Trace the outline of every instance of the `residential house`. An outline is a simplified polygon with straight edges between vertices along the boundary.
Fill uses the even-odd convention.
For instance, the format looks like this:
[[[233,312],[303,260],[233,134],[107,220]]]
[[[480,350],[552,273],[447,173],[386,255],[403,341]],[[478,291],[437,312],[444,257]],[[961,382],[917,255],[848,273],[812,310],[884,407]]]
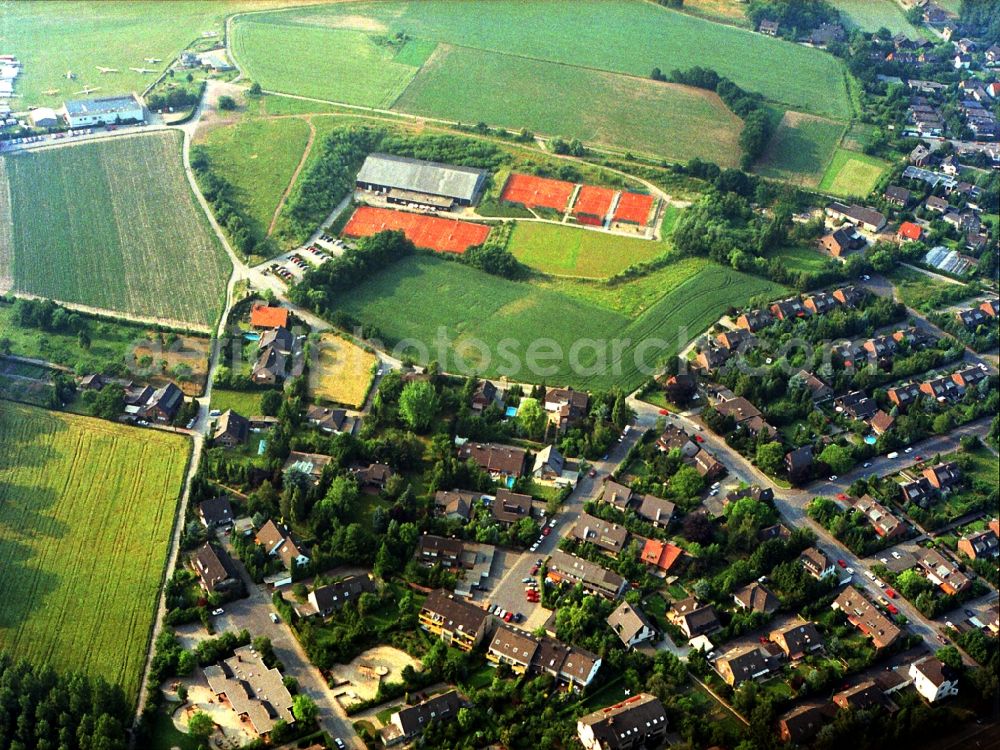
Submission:
[[[457,451],[459,460],[471,460],[482,469],[488,472],[494,480],[509,480],[521,477],[524,473],[526,453],[524,449],[514,447],[501,444],[486,444],[467,442],[463,445]]]
[[[866,293],[853,286],[846,286],[834,290],[833,297],[842,305],[847,308],[853,308],[860,304]]]
[[[732,687],[737,687],[745,682],[758,679],[769,674],[775,666],[774,660],[757,645],[751,645],[734,651],[716,660],[715,667],[725,682]]]
[[[821,247],[835,257],[843,257],[852,251],[862,249],[867,245],[866,241],[863,236],[858,233],[853,225],[847,224],[822,237],[819,242]]]
[[[961,394],[958,384],[949,376],[943,376],[929,379],[920,384],[920,391],[940,402],[951,401],[958,399]]]
[[[835,410],[843,414],[847,417],[856,420],[866,421],[872,417],[878,409],[876,402],[872,399],[868,397],[864,391],[858,389],[838,398],[834,400]]]
[[[769,615],[781,608],[781,603],[777,596],[761,583],[755,581],[737,591],[733,596],[735,604],[741,609]]]
[[[984,56],[985,61],[990,65],[995,65],[1000,64],[1000,44],[996,44],[994,43],[985,51]]]
[[[838,23],[823,23],[813,30],[808,38],[811,45],[823,47],[833,43],[846,41],[847,36],[844,27]]]
[[[811,445],[807,445],[788,452],[785,456],[785,468],[788,474],[790,481],[794,484],[800,484],[809,478],[811,474],[813,461],[813,449]]]
[[[421,564],[427,567],[433,567],[437,565],[447,569],[457,569],[461,567],[464,545],[461,540],[450,537],[443,537],[425,533],[420,537],[414,557]]]
[[[959,172],[961,165],[956,154],[950,154],[941,161],[939,167],[941,171],[950,176],[956,176]]]
[[[272,347],[283,354],[287,355],[292,352],[294,344],[294,337],[288,329],[282,326],[278,326],[262,332],[258,341],[258,351]]]
[[[699,475],[711,481],[723,475],[727,469],[711,454],[705,450],[699,450],[692,458],[685,462],[694,467]]]
[[[672,450],[677,449],[684,458],[691,458],[698,453],[700,449],[697,443],[681,428],[669,423],[657,440],[657,448],[663,452],[668,453]]]
[[[358,600],[363,593],[375,592],[375,583],[368,574],[348,576],[339,581],[313,589],[308,595],[307,600],[319,616],[326,617],[343,607],[346,603]]]
[[[971,308],[957,311],[956,312],[956,318],[967,328],[974,329],[990,320],[989,316],[980,308]]]
[[[959,468],[957,462],[953,461],[944,462],[925,468],[922,473],[928,482],[935,488],[945,493],[950,491],[960,484],[961,480],[961,473]]]
[[[748,311],[743,313],[737,317],[736,322],[737,327],[748,331],[752,333],[759,331],[768,326],[774,321],[771,315],[767,310],[756,309]]]
[[[958,694],[959,674],[936,657],[930,656],[910,664],[909,674],[918,693],[928,702],[933,703]]]
[[[580,541],[592,543],[604,551],[616,555],[623,550],[628,540],[629,533],[627,529],[614,523],[608,522],[587,513],[581,513],[569,536]]]
[[[281,307],[271,307],[264,304],[254,304],[251,309],[250,322],[251,326],[258,329],[287,328],[288,324],[289,313],[288,309]]]
[[[917,563],[924,571],[928,580],[935,584],[947,595],[956,595],[971,587],[972,581],[959,569],[958,565],[935,549],[920,548],[916,555]]]
[[[921,507],[926,508],[931,504],[936,497],[934,490],[927,479],[922,476],[914,480],[900,483],[903,503],[913,503]]]
[[[848,585],[840,594],[831,605],[833,609],[841,611],[845,614],[850,623],[871,639],[877,650],[891,646],[901,634],[900,628],[877,608],[863,593]]]
[[[815,651],[822,649],[824,645],[823,639],[813,622],[792,624],[780,629],[772,631],[769,635],[769,640],[776,644],[790,661],[796,661]]]
[[[886,706],[887,700],[882,691],[874,680],[864,680],[849,687],[835,694],[831,700],[842,710],[863,710],[879,706]]]
[[[912,199],[911,191],[901,186],[891,185],[884,192],[883,196],[886,202],[900,208],[906,208],[910,203]]]
[[[753,404],[743,397],[736,397],[726,400],[717,402],[714,407],[721,415],[732,417],[737,425],[746,429],[753,434],[765,433],[768,437],[773,439],[777,433],[773,427],[763,420],[761,412]]]
[[[315,486],[321,480],[324,469],[334,460],[329,455],[296,451],[290,451],[281,471],[286,474],[291,471],[300,473],[307,476]]]
[[[592,682],[602,663],[601,658],[580,648],[569,646],[547,636],[540,638],[506,625],[497,628],[486,654],[487,660],[495,664],[507,663],[515,673],[550,674],[559,682],[573,689],[586,687]]]
[[[881,436],[887,433],[893,426],[896,420],[892,416],[880,408],[870,420],[869,424],[876,436]]]
[[[663,744],[668,724],[665,708],[658,698],[648,693],[640,693],[614,705],[597,710],[578,719],[577,726],[578,737],[585,750],[638,750],[649,747],[657,747]]]
[[[1000,312],[1000,299],[996,298],[991,298],[983,301],[980,305],[981,310],[991,317],[996,318]]]
[[[211,543],[207,542],[192,555],[191,561],[192,565],[201,585],[207,593],[230,591],[241,586],[242,582],[236,565],[226,550]]]
[[[214,443],[225,448],[233,448],[244,443],[249,435],[249,420],[230,409],[228,409],[218,418],[213,436]]]
[[[875,337],[867,339],[862,345],[865,351],[869,353],[871,359],[880,364],[884,364],[889,363],[897,352],[898,348],[898,341],[891,335],[880,335]]]
[[[550,388],[545,392],[544,407],[559,428],[564,429],[586,417],[589,403],[589,398],[586,392],[565,388]]]
[[[106,384],[104,377],[97,373],[92,373],[85,376],[80,380],[79,387],[80,390],[94,390],[99,391],[103,389]]]
[[[849,221],[872,233],[879,232],[886,224],[885,216],[879,212],[869,208],[855,204],[849,206],[839,202],[833,202],[826,207],[826,214],[834,219]]]
[[[908,159],[911,164],[917,167],[923,167],[927,165],[932,151],[922,144],[918,144],[910,153]]]
[[[607,623],[627,648],[632,648],[641,643],[650,640],[656,640],[657,636],[656,628],[639,608],[623,601],[607,618]]]
[[[820,580],[836,573],[836,568],[834,562],[821,550],[815,547],[811,547],[803,550],[798,559],[800,563],[807,572],[815,579]]]
[[[310,405],[306,410],[305,417],[308,423],[326,433],[333,434],[352,431],[344,428],[348,421],[347,412],[343,409],[333,409],[319,405]]]
[[[205,667],[203,672],[212,692],[221,705],[227,705],[262,738],[266,738],[279,720],[292,725],[297,721],[292,710],[292,697],[283,680],[281,672],[276,668],[268,668],[264,663],[261,653],[246,644],[235,649],[233,656],[217,664]]]
[[[204,526],[209,529],[231,526],[235,519],[229,496],[221,495],[204,501],[199,504],[197,511],[199,518]]]
[[[878,536],[888,539],[893,539],[906,535],[906,524],[897,517],[886,507],[867,494],[854,501],[853,509],[864,514]]]
[[[1000,542],[995,532],[991,529],[986,529],[971,533],[964,536],[958,541],[958,551],[972,560],[987,558],[996,558],[1000,552]]]
[[[174,420],[184,403],[184,393],[172,382],[152,392],[148,399],[139,409],[138,414],[145,419],[161,423],[169,423]]]
[[[602,496],[602,500],[619,510],[624,511],[628,509],[632,503],[633,499],[633,493],[630,488],[608,478],[605,482]]]
[[[806,309],[815,314],[825,314],[837,308],[838,304],[836,300],[831,294],[824,292],[820,292],[811,294],[804,299],[803,305]]]
[[[264,385],[276,385],[283,382],[287,373],[288,358],[287,354],[280,351],[277,347],[270,346],[261,350],[251,372],[251,379],[255,384]]]
[[[833,712],[829,703],[813,702],[801,704],[781,715],[778,720],[780,738],[784,742],[790,742],[804,745],[816,735]]]
[[[303,566],[308,564],[310,560],[307,549],[292,534],[285,525],[269,519],[257,532],[255,536],[255,543],[263,547],[268,556],[278,556],[288,570],[292,570],[293,565]]]
[[[457,490],[451,491],[436,491],[434,500],[435,514],[450,519],[466,521],[470,519],[473,507],[480,494],[472,492]]]
[[[779,22],[765,19],[761,21],[758,27],[758,31],[763,34],[773,37],[778,36],[779,26]]]
[[[641,518],[649,522],[656,528],[667,528],[675,512],[675,504],[669,501],[650,494],[639,495],[640,500],[638,505],[635,509],[636,514]]]
[[[531,517],[532,496],[512,492],[506,489],[501,489],[497,491],[495,499],[490,506],[492,517],[498,523],[506,527],[515,524],[523,519]]]
[[[664,393],[669,401],[680,404],[684,404],[692,400],[697,393],[697,379],[694,375],[686,373],[669,376],[663,383]]]
[[[813,373],[805,370],[799,370],[795,376],[811,393],[812,399],[815,403],[827,400],[833,395],[833,389],[825,383]]]
[[[567,582],[572,585],[581,584],[586,591],[598,594],[612,600],[619,598],[627,585],[627,581],[619,575],[599,565],[557,549],[554,550],[547,563],[547,578],[555,583]]]
[[[420,736],[431,721],[453,720],[465,703],[457,691],[450,690],[446,692],[414,705],[404,707],[392,714],[387,725],[381,730],[381,738],[384,745],[389,746],[402,742],[407,742]]]
[[[915,402],[919,397],[921,393],[920,384],[912,382],[898,386],[890,387],[887,391],[887,396],[892,403],[899,407],[900,411],[905,412],[911,404]]]
[[[655,572],[659,573],[668,574],[677,562],[683,555],[683,550],[679,547],[670,543],[652,539],[647,539],[640,554],[640,560]]]
[[[477,412],[481,412],[491,405],[498,402],[499,392],[495,385],[491,382],[487,380],[481,380],[477,384],[472,396],[470,405],[472,410]]]
[[[951,377],[954,382],[964,390],[977,386],[982,382],[988,379],[989,375],[989,371],[986,366],[981,364],[963,368],[952,373]]]
[[[751,332],[738,328],[737,329],[724,331],[716,336],[716,340],[722,348],[728,350],[731,354],[737,351],[745,351],[754,344],[756,338]]]
[[[689,597],[682,600],[674,602],[667,614],[669,620],[680,628],[688,638],[709,634],[721,628],[721,624],[712,605],[700,605],[694,597]]]
[[[704,371],[710,371],[716,369],[724,364],[728,359],[730,355],[729,350],[710,344],[701,348],[694,360],[694,366]]]
[[[798,317],[805,317],[807,313],[799,297],[793,297],[773,303],[770,307],[770,310],[773,316],[780,320],[792,319]]]
[[[897,240],[901,242],[913,242],[920,241],[923,236],[923,228],[919,225],[913,222],[905,221],[901,223],[896,235]]]
[[[549,484],[575,483],[568,477],[576,475],[572,472],[568,475],[566,471],[566,462],[564,457],[554,445],[548,445],[535,455],[532,476],[538,483]]]
[[[447,644],[466,652],[471,651],[481,643],[492,627],[493,620],[490,614],[481,608],[442,589],[438,589],[430,593],[421,606],[418,617],[418,623],[421,629],[439,638]]]
[[[727,494],[723,503],[724,507],[743,498],[749,497],[758,502],[763,502],[768,503],[774,501],[774,491],[770,488],[764,488],[758,485],[752,485],[731,491]]]

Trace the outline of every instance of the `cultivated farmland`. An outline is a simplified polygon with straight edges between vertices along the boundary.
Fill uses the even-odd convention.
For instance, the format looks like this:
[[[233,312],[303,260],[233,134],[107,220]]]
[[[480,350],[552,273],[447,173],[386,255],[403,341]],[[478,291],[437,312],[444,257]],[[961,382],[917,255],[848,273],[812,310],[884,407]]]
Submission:
[[[521,262],[544,273],[595,278],[607,278],[637,263],[649,261],[666,251],[666,247],[662,243],[568,226],[537,222],[519,222],[511,236],[508,248]]]
[[[920,38],[921,34],[915,27],[908,22],[899,4],[894,0],[832,0],[832,4],[840,11],[841,15],[847,22],[849,26],[856,27],[868,32],[873,32],[884,26],[893,34],[902,33],[906,34],[911,38]]]
[[[874,188],[882,174],[890,167],[889,163],[874,157],[838,148],[820,183],[819,190],[841,196],[867,196]]]
[[[0,401],[0,567],[5,573],[0,579],[0,649],[61,669],[78,669],[122,684],[127,694],[134,697],[138,688],[177,501],[189,452],[186,441],[178,436]]]
[[[293,44],[297,34],[304,28],[347,29],[382,34],[404,32],[414,38],[501,53],[515,51],[523,57],[647,77],[654,66],[667,70],[698,65],[713,68],[742,86],[792,108],[830,117],[845,117],[851,113],[841,63],[827,53],[712,22],[636,0],[605,2],[601,0],[551,0],[529,3],[518,0],[497,0],[491,3],[489,13],[459,13],[450,0],[423,0],[417,4],[397,1],[341,4],[292,9],[267,15],[268,20],[284,24],[287,44]],[[561,90],[547,89],[545,98],[551,101],[566,94]],[[513,104],[520,94],[494,98]],[[261,19],[260,15],[236,20],[236,25]],[[324,46],[328,54],[340,57],[332,44]]]
[[[9,275],[16,290],[108,310],[210,327],[219,315],[230,270],[229,261],[193,197],[181,164],[181,134],[166,131],[2,157],[10,188],[13,229],[13,257]]]
[[[318,360],[310,366],[309,379],[309,390],[312,397],[324,401],[339,404],[356,409],[361,407],[374,377],[374,368],[377,362],[376,356],[370,352],[345,339],[332,334],[322,334],[318,343]]]
[[[793,112],[786,112],[765,151],[754,170],[765,176],[784,180],[808,187],[818,186],[843,134],[845,128],[843,124],[826,119]]]
[[[652,81],[645,77],[631,77],[494,52],[444,45],[428,61],[393,106],[400,111],[464,122],[480,121],[515,129],[525,127],[543,134],[569,137],[629,150],[645,152],[683,161],[693,157],[710,158],[726,166],[734,166],[739,155],[738,138],[741,123],[712,92]],[[497,96],[497,89],[516,93],[510,96]]]
[[[406,338],[410,346],[398,354],[408,354],[419,360],[438,359],[443,369],[473,371],[492,376],[507,375],[516,380],[557,382],[594,389],[637,386],[643,377],[633,358],[638,344],[646,337],[657,337],[663,344],[645,353],[651,367],[659,356],[677,350],[677,343],[699,334],[730,305],[737,305],[758,294],[778,295],[782,287],[711,264],[657,301],[634,320],[597,303],[532,284],[515,282],[484,274],[469,267],[426,256],[409,257],[380,272],[340,298],[339,308],[361,322],[377,325],[389,346]],[[527,363],[532,352],[543,352],[534,368]],[[438,332],[445,331],[449,341],[441,343]],[[615,356],[615,346],[621,347],[622,357]],[[442,345],[447,356],[439,356]]]

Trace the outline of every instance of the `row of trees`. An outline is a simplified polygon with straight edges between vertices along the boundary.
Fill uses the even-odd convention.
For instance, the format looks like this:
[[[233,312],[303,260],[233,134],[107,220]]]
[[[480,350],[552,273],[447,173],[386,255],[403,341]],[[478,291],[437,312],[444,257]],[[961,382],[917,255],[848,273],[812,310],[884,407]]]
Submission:
[[[191,165],[203,194],[212,207],[217,220],[226,230],[231,240],[238,250],[245,255],[256,254],[268,257],[272,255],[270,243],[248,217],[244,207],[236,196],[236,190],[229,181],[213,170],[209,154],[203,146],[196,146],[191,149]]]

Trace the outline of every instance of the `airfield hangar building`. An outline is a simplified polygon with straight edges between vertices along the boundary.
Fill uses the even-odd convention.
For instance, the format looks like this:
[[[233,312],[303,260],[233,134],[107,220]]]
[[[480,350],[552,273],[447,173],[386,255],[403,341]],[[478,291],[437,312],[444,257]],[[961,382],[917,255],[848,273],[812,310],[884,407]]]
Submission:
[[[144,106],[134,93],[132,94],[101,98],[84,99],[65,101],[64,108],[66,120],[71,128],[107,125],[128,122],[141,122],[145,120]]]
[[[389,203],[415,206],[437,210],[450,210],[454,205],[467,206],[475,203],[485,184],[488,174],[485,170],[439,163],[379,153],[373,153],[368,156],[357,176],[356,185],[358,189],[380,193]]]

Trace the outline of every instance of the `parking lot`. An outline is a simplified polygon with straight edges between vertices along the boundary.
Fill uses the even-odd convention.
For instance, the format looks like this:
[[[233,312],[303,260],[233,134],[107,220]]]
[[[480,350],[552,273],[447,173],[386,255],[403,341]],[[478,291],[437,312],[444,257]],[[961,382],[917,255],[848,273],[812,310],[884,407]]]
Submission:
[[[278,256],[262,264],[258,267],[264,275],[273,275],[290,285],[296,283],[303,278],[307,270],[319,266],[328,261],[331,257],[338,256],[347,248],[346,244],[326,234],[321,234],[311,242],[297,249]]]

